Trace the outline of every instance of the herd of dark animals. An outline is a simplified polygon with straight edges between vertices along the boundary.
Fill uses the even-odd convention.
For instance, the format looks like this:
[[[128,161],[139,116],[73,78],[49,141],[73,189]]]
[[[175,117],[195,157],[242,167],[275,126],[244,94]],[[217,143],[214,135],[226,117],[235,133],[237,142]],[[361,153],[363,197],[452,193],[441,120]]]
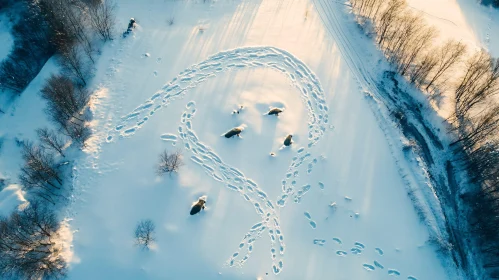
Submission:
[[[202,196],[192,207],[190,213],[190,215],[194,215],[198,213],[202,210],[205,209],[206,199]],[[223,136],[227,138],[233,138],[231,137],[236,136],[240,137],[240,133],[243,131],[243,127],[235,127],[229,131],[224,134]],[[274,115],[277,117],[281,112],[282,114],[283,110],[279,108],[272,108],[265,114],[263,115]],[[285,145],[283,146],[290,146],[292,143],[292,135],[288,135],[285,139],[283,144]],[[241,105],[239,110],[235,110],[231,113],[235,114],[236,112],[238,115],[243,108]]]
[[[236,127],[222,135],[228,138],[233,138],[231,137],[236,136],[240,137],[240,133],[244,130],[240,127]],[[283,110],[279,108],[272,108],[264,115],[273,115],[278,116],[280,112],[282,114]],[[284,145],[289,147],[292,143],[292,135],[288,135],[285,139],[284,141]],[[235,113],[239,114],[240,110],[235,111],[234,109],[233,114]],[[243,106],[241,106],[240,109],[243,109]]]

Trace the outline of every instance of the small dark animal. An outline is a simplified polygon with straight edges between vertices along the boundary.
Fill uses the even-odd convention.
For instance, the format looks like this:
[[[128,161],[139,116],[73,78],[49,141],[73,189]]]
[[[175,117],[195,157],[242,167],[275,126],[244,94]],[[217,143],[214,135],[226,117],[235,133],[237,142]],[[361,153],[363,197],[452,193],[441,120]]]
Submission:
[[[223,137],[230,138],[237,135],[238,136],[240,136],[240,133],[244,130],[240,127],[236,127],[232,129],[223,135],[225,136]]]
[[[266,114],[269,115],[274,115],[278,116],[280,112],[281,114],[283,111],[282,109],[278,108],[273,108]]]
[[[133,28],[135,28],[135,22],[136,22],[134,18],[131,18],[129,22],[127,30],[123,33],[123,37],[125,38],[131,31],[132,33]]]
[[[285,139],[284,141],[284,145],[286,146],[290,146],[292,143],[292,135],[288,135]]]
[[[200,212],[201,210],[205,209],[205,205],[206,201],[204,199],[200,198],[192,207],[190,211],[190,215],[194,215]]]

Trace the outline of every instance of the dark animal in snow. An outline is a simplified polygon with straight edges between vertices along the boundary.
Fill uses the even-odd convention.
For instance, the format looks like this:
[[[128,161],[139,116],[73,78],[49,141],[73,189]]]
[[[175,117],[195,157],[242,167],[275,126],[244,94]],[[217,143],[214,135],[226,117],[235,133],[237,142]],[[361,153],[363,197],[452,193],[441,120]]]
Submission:
[[[266,114],[269,115],[274,115],[278,116],[279,114],[279,113],[283,112],[283,110],[279,108],[273,108]]]
[[[236,127],[232,129],[223,135],[225,136],[223,137],[230,138],[237,135],[238,136],[240,136],[240,133],[244,130],[240,127]]]
[[[284,141],[284,145],[286,146],[290,146],[292,143],[292,135],[288,135],[285,139]]]
[[[205,205],[206,201],[205,200],[200,198],[192,207],[190,211],[190,215],[194,215],[198,213],[202,210],[205,209]]]
[[[134,18],[131,18],[129,22],[127,30],[123,33],[123,37],[125,38],[135,27],[135,22],[136,22]]]

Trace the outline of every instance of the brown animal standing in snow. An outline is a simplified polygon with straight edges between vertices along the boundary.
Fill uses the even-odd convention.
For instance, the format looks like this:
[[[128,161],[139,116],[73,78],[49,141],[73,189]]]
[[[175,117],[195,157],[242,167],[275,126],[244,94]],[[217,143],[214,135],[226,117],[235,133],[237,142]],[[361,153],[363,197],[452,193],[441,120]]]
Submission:
[[[284,145],[286,146],[290,146],[292,143],[292,136],[291,134],[287,136],[284,141]]]
[[[232,129],[224,134],[223,136],[227,138],[230,138],[234,136],[238,136],[239,138],[241,131],[242,133],[243,129],[242,127],[236,127]]]
[[[271,108],[267,114],[268,115],[273,115],[278,116],[280,112],[281,114],[283,111],[283,109],[277,108],[272,108],[272,110]]]
[[[206,201],[204,198],[200,198],[192,207],[190,211],[190,215],[194,215],[198,213],[202,210],[205,209],[205,205]]]

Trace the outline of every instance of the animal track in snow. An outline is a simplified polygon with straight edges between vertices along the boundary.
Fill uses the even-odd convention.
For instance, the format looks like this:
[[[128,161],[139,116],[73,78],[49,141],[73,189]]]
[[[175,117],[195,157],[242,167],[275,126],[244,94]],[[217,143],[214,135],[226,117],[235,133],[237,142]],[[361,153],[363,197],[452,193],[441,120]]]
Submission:
[[[308,212],[304,212],[305,217],[306,217],[309,222],[310,226],[314,229],[316,229],[317,225],[315,221],[314,220],[313,221],[311,216]]]
[[[384,266],[379,263],[378,261],[374,261],[374,265],[379,268],[382,269],[384,269]]]
[[[307,151],[318,142],[325,132],[329,117],[323,90],[318,79],[304,63],[286,51],[272,47],[245,47],[218,53],[201,62],[186,69],[165,85],[149,99],[121,119],[109,133],[107,137],[107,142],[113,142],[116,134],[122,138],[132,136],[158,111],[166,107],[174,101],[182,98],[192,89],[221,72],[235,71],[247,68],[266,68],[273,69],[287,77],[298,90],[308,112],[308,143],[305,148],[299,148],[287,171],[293,176],[283,180],[282,193],[277,202],[277,206],[284,207],[287,199],[292,195],[299,200],[306,192],[295,194],[296,181],[291,178],[298,176],[303,163],[311,158],[311,154]],[[261,232],[267,229],[271,240],[271,253],[273,261],[273,271],[276,275],[283,269],[284,239],[279,226],[279,219],[274,204],[262,190],[252,181],[246,178],[242,172],[225,164],[213,150],[201,142],[192,129],[192,118],[196,111],[194,102],[188,102],[187,111],[182,114],[178,134],[186,149],[193,153],[191,160],[200,166],[210,176],[232,190],[240,193],[245,200],[252,204],[256,212],[262,219],[262,226],[248,232],[237,252],[232,255],[228,262],[229,266],[242,265],[247,259],[253,249],[253,242],[261,236]],[[317,160],[308,162],[306,173],[310,173]],[[310,219],[309,223],[313,228],[317,227],[316,222]],[[156,62],[161,62],[159,57]],[[241,250],[246,250],[244,255]],[[167,137],[164,141],[170,141]]]
[[[172,134],[166,133],[162,135],[161,134],[160,139],[167,142],[171,142],[173,144],[171,145],[176,145],[177,140],[177,136]]]
[[[367,264],[363,264],[363,266],[366,270],[371,271],[375,270],[375,267],[373,265]]]
[[[296,193],[294,197],[294,201],[295,203],[299,203],[301,202],[301,198],[311,189],[311,186],[309,185],[305,185]]]
[[[347,252],[341,250],[337,250],[339,251],[336,251],[336,254],[339,256],[343,256],[347,255]]]
[[[334,237],[336,238],[332,238],[332,240],[336,242],[337,244],[341,245],[342,243],[342,241],[338,238]]]
[[[379,248],[375,248],[375,251],[381,256],[385,255],[384,254],[383,250]]]
[[[313,243],[319,246],[324,246],[324,245],[326,242],[326,240],[322,239],[314,239]]]
[[[196,134],[193,127],[193,119],[196,113],[196,103],[192,101],[186,105],[186,110],[182,113],[178,130],[180,139],[184,142],[186,149],[192,152],[191,160],[202,168],[210,176],[214,179],[222,183],[231,190],[237,192],[247,201],[251,203],[255,210],[262,220],[250,228],[249,232],[245,236],[238,247],[237,251],[231,256],[227,262],[227,266],[240,266],[244,264],[250,256],[253,250],[255,241],[262,236],[263,231],[267,230],[271,241],[271,247],[270,251],[273,262],[273,271],[278,274],[283,266],[282,255],[283,257],[285,249],[284,240],[280,226],[279,218],[276,212],[276,208],[265,192],[259,188],[258,184],[245,176],[243,172],[226,164],[220,156],[207,145],[201,142],[199,138]]]
[[[393,276],[400,276],[401,274],[398,270],[394,269],[389,269],[388,271],[388,275]]]
[[[350,249],[350,253],[354,255],[359,255],[363,253],[367,246],[363,242],[355,241],[354,246]],[[381,264],[378,260],[374,260],[373,265],[368,263],[362,263],[363,268],[369,271],[373,271],[378,269],[380,270],[384,270],[385,266]],[[391,268],[387,270],[388,275],[393,276],[399,276],[402,274],[396,269]],[[314,244],[324,247],[326,243],[324,239],[314,238]],[[348,255],[347,251],[340,250],[336,250],[335,253],[339,256],[344,257]],[[337,244],[340,245],[343,243],[339,237],[335,237],[331,239]],[[381,257],[383,254],[383,250],[380,248],[375,248],[375,250]],[[416,276],[408,276],[407,280],[417,280]],[[307,219],[311,220],[311,216],[308,212],[304,212]],[[321,241],[324,240],[324,242],[320,244],[316,244]]]

